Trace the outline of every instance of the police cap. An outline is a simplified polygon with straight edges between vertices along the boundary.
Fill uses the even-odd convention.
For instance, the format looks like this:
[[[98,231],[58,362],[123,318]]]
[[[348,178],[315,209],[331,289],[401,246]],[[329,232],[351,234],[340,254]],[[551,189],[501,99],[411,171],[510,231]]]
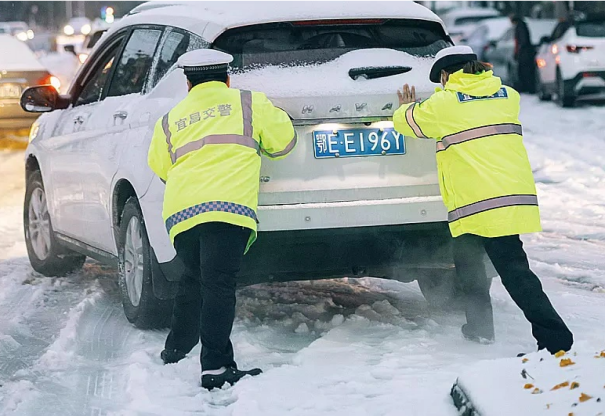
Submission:
[[[212,49],[197,49],[183,54],[178,60],[178,67],[183,68],[185,75],[203,75],[213,73],[223,73],[227,72],[229,65],[233,60],[233,56],[227,53]]]
[[[440,82],[440,75],[442,70],[452,66],[458,65],[477,60],[477,56],[469,46],[464,46],[454,46],[442,49],[436,55],[435,60],[431,69],[429,78],[431,82],[438,83]]]

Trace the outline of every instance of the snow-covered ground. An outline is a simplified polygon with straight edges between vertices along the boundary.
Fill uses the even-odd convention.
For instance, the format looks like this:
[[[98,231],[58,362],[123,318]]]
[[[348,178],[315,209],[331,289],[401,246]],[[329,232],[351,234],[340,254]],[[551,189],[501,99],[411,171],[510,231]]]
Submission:
[[[478,345],[463,340],[459,329],[465,320],[461,312],[429,310],[415,283],[409,284],[371,279],[358,279],[254,286],[240,290],[234,340],[240,366],[259,366],[266,371],[259,377],[243,380],[235,387],[212,393],[200,390],[197,348],[189,358],[175,365],[163,366],[159,358],[166,331],[139,331],[127,323],[121,309],[114,271],[89,262],[81,273],[62,279],[43,278],[30,270],[22,237],[23,159],[20,153],[0,153],[0,300],[0,414],[29,416],[134,415],[184,415],[279,416],[288,415],[453,416],[457,414],[448,393],[456,378],[477,361],[511,357],[535,349],[530,328],[497,279],[492,287],[498,341],[493,345]],[[546,291],[574,332],[579,350],[605,350],[605,163],[604,106],[563,110],[530,96],[522,98],[526,142],[537,178],[545,233],[524,237],[534,270],[542,277]],[[517,416],[536,416],[522,411]]]

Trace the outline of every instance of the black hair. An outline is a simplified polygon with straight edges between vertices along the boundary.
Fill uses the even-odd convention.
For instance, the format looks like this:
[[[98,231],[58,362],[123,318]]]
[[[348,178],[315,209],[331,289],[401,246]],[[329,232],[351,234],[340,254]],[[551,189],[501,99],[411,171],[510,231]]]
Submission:
[[[512,14],[510,17],[511,22],[513,23],[517,23],[521,22],[522,18],[518,15],[516,14]]]
[[[464,63],[454,65],[443,69],[447,74],[452,74],[461,70],[465,73],[470,74],[474,74],[481,73],[487,71],[492,70],[493,66],[491,64],[475,60]]]
[[[194,73],[186,74],[188,80],[193,87],[206,82],[216,81],[220,82],[227,83],[228,76],[228,72],[210,72],[208,73]]]

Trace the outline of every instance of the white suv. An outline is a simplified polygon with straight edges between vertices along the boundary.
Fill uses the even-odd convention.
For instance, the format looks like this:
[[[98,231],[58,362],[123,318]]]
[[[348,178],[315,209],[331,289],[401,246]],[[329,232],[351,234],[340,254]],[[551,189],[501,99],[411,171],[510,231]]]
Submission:
[[[537,70],[537,91],[541,100],[550,100],[553,94],[561,106],[573,106],[577,100],[584,100],[605,99],[605,16],[601,15],[590,18],[583,18],[559,23],[555,28],[551,36],[543,38],[536,58]]]
[[[425,296],[435,301],[438,294],[450,295],[453,291],[451,241],[437,180],[434,141],[408,140],[393,130],[391,117],[398,105],[396,89],[406,82],[415,83],[421,97],[428,97],[435,86],[428,82],[428,70],[437,51],[452,44],[440,20],[431,11],[411,2],[397,3],[386,9],[367,3],[273,3],[259,18],[254,1],[234,7],[229,3],[144,3],[112,27],[91,52],[65,97],[43,87],[26,90],[21,105],[29,111],[46,112],[33,127],[26,155],[27,192],[24,210],[25,232],[30,261],[36,271],[48,275],[62,275],[81,267],[86,255],[118,266],[124,306],[128,319],[140,328],[165,324],[183,267],[176,257],[161,217],[164,186],[147,166],[147,154],[154,123],[186,95],[185,77],[174,65],[181,53],[198,48],[218,48],[234,55],[232,86],[263,91],[292,117],[300,141],[296,149],[285,161],[263,161],[260,180],[259,238],[246,257],[241,274],[241,284],[354,276],[374,276],[409,281],[419,279]]]

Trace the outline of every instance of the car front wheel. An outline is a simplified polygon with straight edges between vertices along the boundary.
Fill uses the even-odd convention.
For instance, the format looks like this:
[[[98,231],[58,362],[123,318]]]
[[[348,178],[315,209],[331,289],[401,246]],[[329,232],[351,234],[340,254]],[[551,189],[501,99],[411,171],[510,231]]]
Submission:
[[[85,262],[86,257],[67,249],[59,244],[55,237],[48,209],[46,194],[40,170],[29,174],[27,181],[23,215],[24,232],[27,251],[30,262],[34,270],[46,276],[64,276],[81,268]]]
[[[153,292],[152,273],[152,260],[151,249],[141,209],[136,198],[132,197],[125,204],[120,225],[119,240],[119,283],[124,311],[129,322],[133,323],[136,327],[145,329],[167,327],[170,321],[172,302],[156,298]]]

